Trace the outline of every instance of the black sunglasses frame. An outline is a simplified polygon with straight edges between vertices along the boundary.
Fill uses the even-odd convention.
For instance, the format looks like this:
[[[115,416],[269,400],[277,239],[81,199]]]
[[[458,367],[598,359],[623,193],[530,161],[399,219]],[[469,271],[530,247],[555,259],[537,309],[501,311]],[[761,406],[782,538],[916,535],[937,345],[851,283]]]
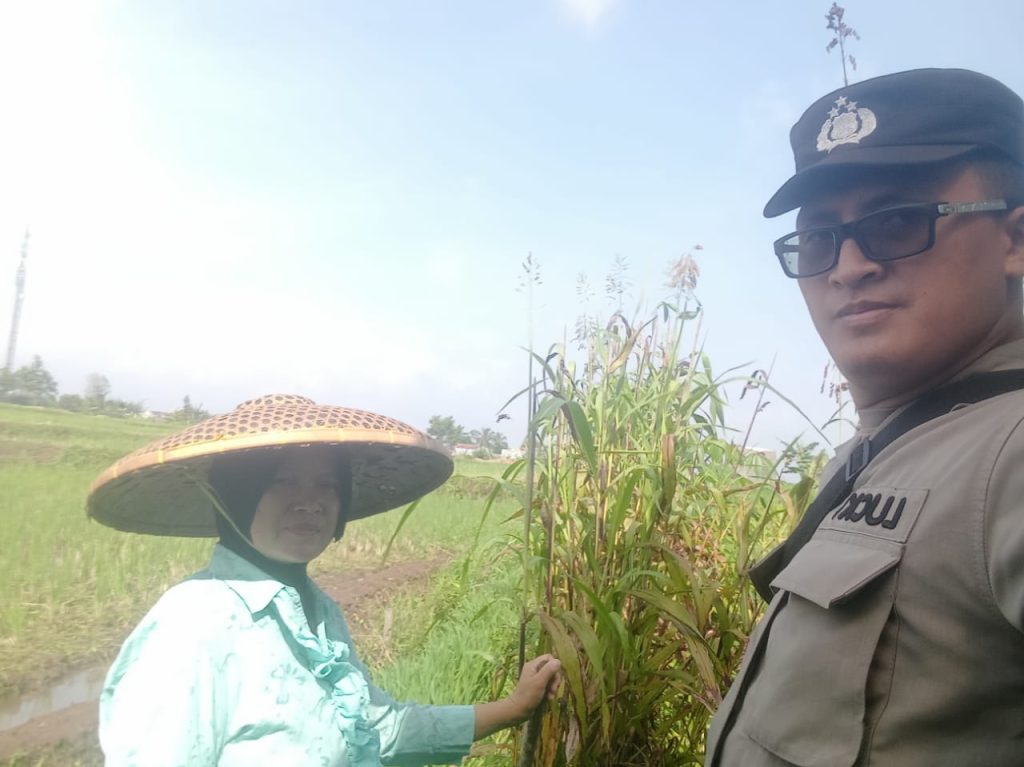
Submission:
[[[856,220],[842,224],[794,231],[774,241],[774,251],[785,274],[790,278],[799,279],[816,276],[831,271],[838,263],[843,242],[851,238],[855,241],[866,258],[879,263],[884,263],[910,257],[929,250],[934,245],[936,230],[935,223],[937,219],[949,215],[1008,211],[1016,207],[1003,198],[969,203],[950,203],[946,202],[899,205],[875,211]],[[862,234],[863,223],[877,217],[908,210],[921,211],[928,216],[928,239],[924,246],[912,252],[890,258],[880,258],[872,253]],[[833,258],[827,267],[811,272],[796,274],[787,266],[787,255],[797,251],[788,243],[798,236],[829,233],[833,240]]]

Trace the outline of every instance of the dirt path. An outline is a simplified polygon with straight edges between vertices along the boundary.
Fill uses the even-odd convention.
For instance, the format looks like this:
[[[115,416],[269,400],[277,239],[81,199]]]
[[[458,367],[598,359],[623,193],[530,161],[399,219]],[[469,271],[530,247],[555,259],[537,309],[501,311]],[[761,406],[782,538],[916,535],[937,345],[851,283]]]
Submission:
[[[95,738],[98,717],[97,704],[93,701],[72,706],[51,714],[38,717],[12,729],[0,732],[0,760],[11,760],[16,754],[30,754],[63,742],[68,746],[59,753],[52,753],[46,764],[72,764],[84,767],[102,764]],[[355,623],[362,611],[383,596],[406,584],[427,584],[427,577],[448,562],[444,557],[424,560],[412,560],[383,567],[337,573],[319,573],[314,577],[319,586],[340,605],[351,623]],[[17,764],[37,764],[35,760],[22,762],[18,759]],[[64,756],[74,761],[54,761]]]

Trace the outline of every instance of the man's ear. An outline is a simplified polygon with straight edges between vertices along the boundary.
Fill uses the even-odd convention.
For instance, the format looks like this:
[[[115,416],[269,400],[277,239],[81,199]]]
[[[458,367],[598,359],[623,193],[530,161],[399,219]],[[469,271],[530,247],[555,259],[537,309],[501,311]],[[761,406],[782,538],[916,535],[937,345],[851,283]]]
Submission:
[[[1024,206],[1019,206],[1007,214],[1006,224],[1010,247],[1006,254],[1005,268],[1007,277],[1019,279],[1024,278]]]

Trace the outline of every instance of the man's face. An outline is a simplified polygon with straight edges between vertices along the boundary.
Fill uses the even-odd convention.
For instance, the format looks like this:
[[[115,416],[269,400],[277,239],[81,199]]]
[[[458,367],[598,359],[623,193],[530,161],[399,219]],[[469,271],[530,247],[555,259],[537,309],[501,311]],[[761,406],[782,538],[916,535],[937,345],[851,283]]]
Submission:
[[[995,346],[1023,334],[1018,286],[1008,280],[1024,273],[1024,246],[1014,234],[1013,222],[1024,216],[1024,210],[1006,214],[953,215],[937,219],[934,247],[910,258],[883,263],[869,261],[852,238],[843,243],[838,264],[828,273],[798,281],[819,335],[849,382],[855,402],[860,409],[908,398],[942,381]],[[879,209],[907,203],[936,202],[975,202],[991,198],[978,174],[969,167],[950,181],[908,185],[892,183],[860,183],[820,197],[802,208],[798,216],[798,229],[849,222]]]

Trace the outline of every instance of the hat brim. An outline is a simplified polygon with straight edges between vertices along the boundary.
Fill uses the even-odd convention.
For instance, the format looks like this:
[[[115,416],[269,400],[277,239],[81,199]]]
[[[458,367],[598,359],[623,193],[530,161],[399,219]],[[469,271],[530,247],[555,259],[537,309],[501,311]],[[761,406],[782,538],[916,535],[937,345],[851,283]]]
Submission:
[[[912,167],[940,162],[966,154],[980,148],[976,145],[958,145],[857,147],[856,151],[838,151],[810,167],[797,173],[785,182],[766,204],[763,213],[766,218],[772,218],[803,206],[814,195],[821,192],[823,186],[834,182],[845,173],[876,168]]]
[[[296,404],[290,401],[255,412],[238,410],[208,420],[126,456],[104,471],[92,484],[87,502],[87,515],[104,525],[127,532],[188,537],[217,536],[215,510],[208,479],[212,464],[220,457],[231,456],[243,462],[247,456],[310,446],[338,451],[351,465],[352,494],[345,521],[359,519],[410,503],[444,484],[455,467],[446,449],[437,441],[401,422],[361,411],[317,405],[307,400]],[[239,413],[249,420],[249,426],[239,422]],[[267,464],[260,459],[254,466]]]

